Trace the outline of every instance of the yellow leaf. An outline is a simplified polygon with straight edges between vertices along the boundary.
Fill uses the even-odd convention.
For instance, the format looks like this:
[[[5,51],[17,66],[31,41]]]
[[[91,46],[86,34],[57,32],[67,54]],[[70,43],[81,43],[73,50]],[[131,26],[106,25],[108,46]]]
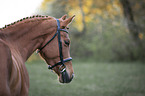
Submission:
[[[86,22],[88,22],[92,21],[92,18],[90,16],[86,16],[85,19]]]
[[[86,6],[84,6],[83,9],[84,12],[87,13],[89,12],[89,8]]]
[[[98,8],[95,10],[98,15],[101,15],[102,13],[101,9]]]
[[[86,0],[86,5],[90,7],[90,5],[91,7],[93,3],[92,0]]]
[[[143,39],[143,34],[141,33],[139,33],[139,38],[142,39]]]
[[[75,22],[74,23],[76,28],[80,31],[82,31],[83,27],[82,19],[82,15],[80,9],[76,9],[74,10],[75,9],[69,11],[69,13],[70,17],[71,16],[75,14],[76,15]]]
[[[43,2],[42,2],[40,7],[42,10],[46,10],[47,8],[47,4],[53,1],[54,0],[43,0]]]

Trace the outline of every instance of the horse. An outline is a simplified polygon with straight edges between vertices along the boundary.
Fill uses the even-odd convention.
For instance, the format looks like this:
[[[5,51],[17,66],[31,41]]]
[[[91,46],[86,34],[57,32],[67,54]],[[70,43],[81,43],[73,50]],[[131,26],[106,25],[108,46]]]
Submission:
[[[49,66],[48,68],[54,71],[57,75],[60,83],[68,83],[72,81],[74,74],[73,68],[72,65],[72,59],[70,56],[70,41],[68,33],[68,26],[72,21],[74,19],[75,15],[71,17],[67,18],[67,14],[58,19],[54,19],[56,18],[49,16],[35,15],[33,16],[24,18],[8,25],[0,29],[0,96],[28,96],[29,84],[29,78],[27,70],[25,66],[25,62],[26,62],[33,52],[37,51]]]

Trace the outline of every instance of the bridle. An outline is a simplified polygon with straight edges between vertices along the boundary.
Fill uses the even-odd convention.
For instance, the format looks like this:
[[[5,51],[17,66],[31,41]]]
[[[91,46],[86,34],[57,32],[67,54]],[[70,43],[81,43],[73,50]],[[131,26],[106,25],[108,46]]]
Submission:
[[[71,57],[64,59],[63,60],[62,48],[62,44],[60,32],[61,31],[68,33],[69,32],[65,29],[61,29],[60,26],[60,21],[57,19],[56,18],[57,24],[57,31],[53,37],[45,44],[42,48],[38,49],[37,53],[38,53],[50,43],[58,34],[58,38],[59,52],[60,57],[59,55],[60,58],[60,61],[57,63],[51,66],[49,64],[48,69],[52,69],[57,66],[60,65],[61,65],[59,68],[61,73],[65,71],[66,71],[66,67],[64,63],[65,63],[72,60],[72,58]]]

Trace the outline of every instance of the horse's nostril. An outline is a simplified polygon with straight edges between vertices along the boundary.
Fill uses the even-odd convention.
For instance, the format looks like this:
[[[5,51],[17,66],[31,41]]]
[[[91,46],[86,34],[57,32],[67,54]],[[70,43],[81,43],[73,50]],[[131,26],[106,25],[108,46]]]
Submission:
[[[73,73],[70,77],[67,72],[68,71],[65,71],[61,73],[62,77],[62,83],[70,83],[72,80],[74,76],[74,75]]]

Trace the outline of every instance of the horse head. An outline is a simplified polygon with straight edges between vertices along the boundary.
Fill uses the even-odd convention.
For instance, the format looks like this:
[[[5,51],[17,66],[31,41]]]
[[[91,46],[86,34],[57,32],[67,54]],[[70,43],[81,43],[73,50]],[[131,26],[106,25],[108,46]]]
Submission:
[[[74,73],[71,60],[72,58],[70,56],[70,51],[69,53],[70,47],[70,41],[68,33],[69,33],[68,31],[68,27],[67,27],[72,21],[74,17],[75,16],[69,17],[71,18],[66,18],[66,15],[65,15],[60,18],[61,19],[56,19],[54,23],[55,23],[56,26],[53,28],[52,29],[53,31],[51,39],[46,36],[44,44],[42,44],[41,48],[39,50],[40,54],[45,60],[49,66],[49,70],[50,69],[54,70],[57,75],[58,75],[59,79],[60,82],[63,83],[67,83],[71,82],[72,78],[73,80]]]

